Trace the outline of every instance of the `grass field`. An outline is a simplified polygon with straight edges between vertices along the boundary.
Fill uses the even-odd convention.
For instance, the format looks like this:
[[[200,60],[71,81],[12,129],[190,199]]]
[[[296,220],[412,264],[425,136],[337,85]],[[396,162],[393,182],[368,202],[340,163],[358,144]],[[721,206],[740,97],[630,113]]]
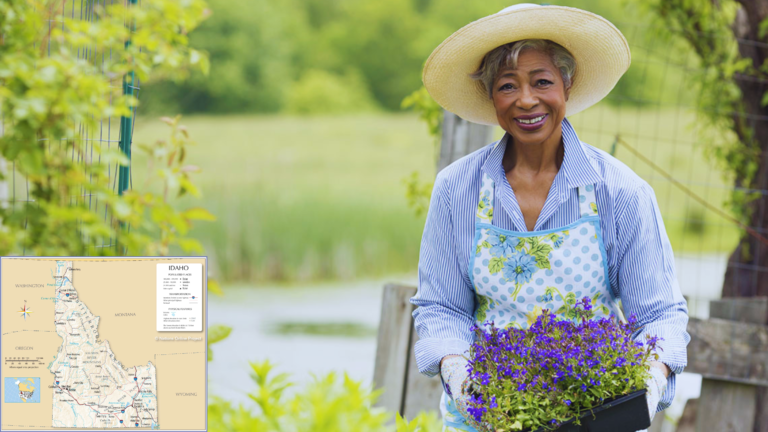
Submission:
[[[215,223],[200,223],[193,233],[203,242],[220,278],[229,281],[297,281],[378,276],[415,270],[418,258],[418,250],[424,221],[407,208],[403,179],[415,170],[426,180],[434,177],[432,141],[425,126],[412,114],[379,114],[363,116],[314,117],[261,116],[189,117],[182,120],[198,144],[190,150],[190,162],[204,168],[196,178],[204,193],[203,204],[219,218]],[[693,115],[666,110],[613,109],[600,105],[570,118],[582,140],[608,151],[617,132],[635,148],[717,207],[726,198],[727,186],[716,169],[702,157],[702,145],[696,132],[689,128]],[[615,155],[653,185],[675,252],[729,251],[735,244],[737,231],[718,216],[708,211],[620,146]],[[137,119],[134,142],[148,142],[165,137],[167,126],[151,118]],[[141,185],[143,163],[138,157],[134,166],[134,187]]]
[[[196,178],[204,193],[204,205],[218,217],[218,222],[199,225],[193,233],[202,241],[223,279],[248,281],[281,280],[345,279],[411,271],[415,266],[424,221],[407,208],[403,179],[415,170],[427,178],[434,176],[430,140],[424,126],[412,114],[338,117],[191,117],[184,120],[198,144],[190,153],[190,162],[204,168]],[[147,142],[164,136],[167,125],[147,119],[138,119],[134,140]],[[138,161],[134,179],[142,178]]]

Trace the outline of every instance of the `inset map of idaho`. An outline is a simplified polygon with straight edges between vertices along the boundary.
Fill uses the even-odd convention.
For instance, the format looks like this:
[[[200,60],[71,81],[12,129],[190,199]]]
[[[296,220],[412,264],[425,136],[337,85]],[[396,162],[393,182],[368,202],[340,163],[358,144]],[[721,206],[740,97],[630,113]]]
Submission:
[[[54,278],[56,279],[55,307],[56,331],[63,341],[56,358],[48,370],[55,375],[52,423],[53,427],[116,427],[127,426],[157,428],[158,422],[157,373],[154,365],[150,362],[140,365],[124,367],[111,350],[108,340],[98,341],[98,329],[99,317],[94,315],[80,298],[71,281],[72,261],[57,261]]]

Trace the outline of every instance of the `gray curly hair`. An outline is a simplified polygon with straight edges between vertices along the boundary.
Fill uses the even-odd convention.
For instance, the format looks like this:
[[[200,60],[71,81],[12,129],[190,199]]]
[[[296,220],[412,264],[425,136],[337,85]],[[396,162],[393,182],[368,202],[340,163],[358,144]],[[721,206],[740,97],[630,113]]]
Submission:
[[[500,70],[507,67],[516,69],[519,54],[525,50],[532,49],[548,54],[553,64],[559,70],[566,89],[572,84],[576,69],[576,61],[570,52],[562,46],[549,40],[541,39],[525,39],[502,45],[487,53],[483,59],[479,69],[469,76],[479,82],[485,89],[492,100],[493,92],[493,83]]]

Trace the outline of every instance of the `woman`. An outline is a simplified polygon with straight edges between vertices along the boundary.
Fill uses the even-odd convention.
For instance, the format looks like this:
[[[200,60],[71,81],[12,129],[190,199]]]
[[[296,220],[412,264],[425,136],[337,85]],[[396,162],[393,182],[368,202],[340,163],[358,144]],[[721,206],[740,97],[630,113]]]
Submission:
[[[507,132],[500,140],[453,163],[437,175],[423,235],[419,267],[419,291],[411,302],[418,306],[413,316],[420,338],[414,349],[420,371],[429,376],[440,374],[445,390],[441,402],[445,430],[484,430],[467,412],[467,351],[473,339],[472,323],[492,322],[499,327],[512,325],[526,328],[544,308],[556,312],[569,294],[594,298],[596,317],[609,316],[623,320],[623,313],[636,315],[641,328],[635,338],[643,341],[646,335],[662,337],[659,362],[651,362],[647,398],[650,415],[669,406],[675,394],[675,377],[687,365],[687,305],[676,282],[673,253],[651,187],[617,159],[580,141],[565,115],[573,115],[605,97],[630,65],[630,52],[622,33],[602,17],[574,8],[520,4],[467,25],[444,41],[429,57],[422,77],[433,98],[448,110],[472,122],[501,126]]]

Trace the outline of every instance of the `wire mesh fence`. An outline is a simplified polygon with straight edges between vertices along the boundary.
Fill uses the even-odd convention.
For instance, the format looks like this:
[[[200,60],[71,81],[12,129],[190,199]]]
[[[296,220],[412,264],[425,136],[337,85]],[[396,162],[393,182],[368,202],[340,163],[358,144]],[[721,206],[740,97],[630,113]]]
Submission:
[[[713,155],[715,149],[735,139],[732,131],[723,129],[714,130],[708,127],[709,118],[698,103],[697,76],[705,72],[694,50],[671,49],[669,38],[651,28],[629,23],[619,23],[630,45],[633,57],[631,69],[606,99],[595,106],[570,118],[580,139],[614,155],[652,186],[675,254],[679,282],[684,295],[688,296],[691,315],[704,317],[708,316],[709,300],[720,297],[725,272],[729,266],[746,265],[727,261],[743,233],[764,238],[766,230],[760,226],[739,226],[735,214],[727,203],[734,190],[764,196],[768,190],[737,188]],[[732,114],[747,120],[752,127],[757,122],[766,122],[765,117],[746,112]],[[748,266],[752,278],[759,278],[767,267],[757,264]],[[738,39],[737,44],[754,44],[759,42]],[[761,205],[759,219],[764,219]],[[724,84],[722,91],[729,91]]]
[[[97,150],[118,148],[130,158],[130,153],[137,108],[133,107],[131,117],[105,116],[96,120],[96,127],[90,127],[82,123],[75,124],[74,139],[82,141],[85,152],[71,150],[71,161],[82,166],[82,174],[93,181],[93,176],[88,170],[93,161],[101,162],[101,153]],[[107,13],[107,7],[116,4],[127,6],[141,7],[136,0],[61,0],[47,3],[48,11],[39,11],[49,15],[47,36],[39,42],[48,57],[58,49],[61,42],[50,37],[53,29],[57,26],[63,33],[67,31],[67,19],[76,21],[93,22],[99,19],[100,13]],[[30,183],[16,168],[16,163],[2,161],[0,167],[6,179],[0,182],[0,200],[6,202],[11,212],[26,212],[28,203],[34,205],[35,200],[30,190]],[[77,47],[67,46],[70,50],[77,53],[77,58],[100,68],[101,74],[105,76],[105,64],[118,56],[111,50],[101,50],[95,46]],[[88,209],[102,217],[105,222],[115,223],[108,205],[82,187],[80,193],[69,197],[69,205],[87,205]],[[113,193],[120,194],[132,187],[130,166],[121,166],[116,162],[108,168],[108,180]],[[110,86],[114,88],[115,93],[130,94],[138,98],[140,87],[139,79],[130,74],[126,76],[109,76]],[[116,239],[110,238],[90,246],[94,248],[115,248],[115,253],[120,254]],[[39,141],[46,141],[48,152],[56,145],[60,151],[66,145],[65,140],[50,140],[42,136]],[[0,135],[5,128],[6,116],[0,113]],[[103,254],[92,250],[83,250],[84,255]],[[18,255],[27,255],[27,250],[18,250]],[[126,21],[125,26],[132,25]]]

